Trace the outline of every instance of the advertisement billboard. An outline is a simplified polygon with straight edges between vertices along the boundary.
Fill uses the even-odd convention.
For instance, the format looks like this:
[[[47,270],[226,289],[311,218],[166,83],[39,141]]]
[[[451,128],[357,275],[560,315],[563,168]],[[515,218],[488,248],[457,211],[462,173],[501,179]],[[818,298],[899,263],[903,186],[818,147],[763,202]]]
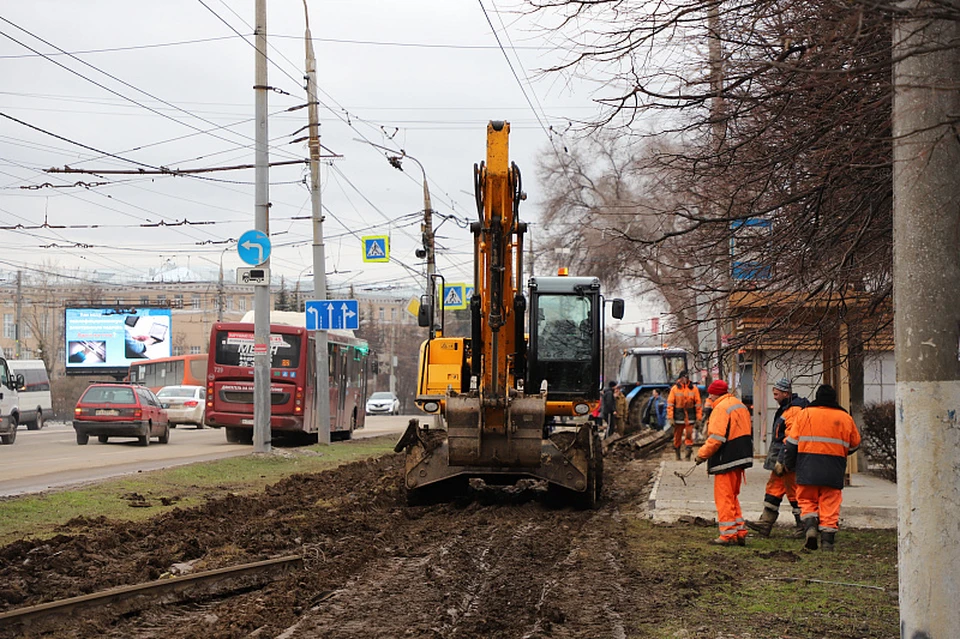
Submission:
[[[66,374],[125,374],[131,362],[171,356],[171,310],[167,308],[66,308],[65,313],[65,336]]]

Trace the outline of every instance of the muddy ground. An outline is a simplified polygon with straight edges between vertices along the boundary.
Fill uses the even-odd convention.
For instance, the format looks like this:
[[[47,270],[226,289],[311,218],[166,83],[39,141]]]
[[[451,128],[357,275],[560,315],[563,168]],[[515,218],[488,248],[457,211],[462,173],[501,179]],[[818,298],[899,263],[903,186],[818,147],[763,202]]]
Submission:
[[[263,637],[348,639],[393,638],[495,638],[766,637],[868,637],[897,629],[886,619],[844,632],[721,632],[707,625],[662,635],[662,626],[683,614],[698,590],[729,587],[735,571],[711,569],[698,572],[698,583],[640,567],[624,541],[641,515],[658,460],[635,459],[629,452],[614,452],[606,458],[605,501],[596,511],[580,511],[550,503],[541,487],[528,486],[509,491],[471,488],[471,494],[454,502],[407,507],[399,491],[402,456],[393,455],[315,475],[290,477],[255,497],[224,496],[193,510],[176,510],[140,524],[94,520],[71,521],[56,537],[43,541],[19,541],[0,549],[0,612],[122,585],[154,581],[181,563],[200,571],[292,554],[307,556],[304,567],[256,589],[153,606],[119,615],[108,607],[78,612],[51,625],[0,628],[0,637],[207,638]],[[689,524],[704,541],[716,532]]]

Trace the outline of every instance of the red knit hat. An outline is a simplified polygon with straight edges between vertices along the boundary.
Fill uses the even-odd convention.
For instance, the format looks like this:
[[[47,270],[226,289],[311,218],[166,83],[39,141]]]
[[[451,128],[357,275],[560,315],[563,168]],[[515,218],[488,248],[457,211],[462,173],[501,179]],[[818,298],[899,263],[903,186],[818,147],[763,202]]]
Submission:
[[[708,394],[720,396],[728,393],[728,385],[725,381],[721,380],[715,380],[709,385],[708,389]]]

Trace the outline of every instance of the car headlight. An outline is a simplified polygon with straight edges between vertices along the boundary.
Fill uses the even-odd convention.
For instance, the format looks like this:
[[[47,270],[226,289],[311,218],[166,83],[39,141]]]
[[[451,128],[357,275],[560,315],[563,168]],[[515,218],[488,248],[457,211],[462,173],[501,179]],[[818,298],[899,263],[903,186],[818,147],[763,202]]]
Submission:
[[[574,406],[574,412],[578,415],[585,415],[590,412],[590,408],[588,404],[584,403],[579,403]]]

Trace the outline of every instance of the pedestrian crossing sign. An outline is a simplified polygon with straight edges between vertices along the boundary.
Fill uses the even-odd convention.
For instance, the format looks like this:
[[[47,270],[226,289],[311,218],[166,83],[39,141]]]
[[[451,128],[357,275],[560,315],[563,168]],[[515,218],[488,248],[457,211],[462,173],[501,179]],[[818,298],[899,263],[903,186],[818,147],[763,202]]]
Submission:
[[[364,252],[363,257],[363,262],[371,262],[378,263],[389,262],[389,236],[364,236],[362,239]]]
[[[462,310],[467,308],[467,299],[465,296],[465,291],[466,285],[463,283],[445,283],[443,287],[443,306],[444,310]]]
[[[470,285],[465,285],[464,292],[464,302],[465,306],[468,306],[470,300],[474,293],[474,286]]]

